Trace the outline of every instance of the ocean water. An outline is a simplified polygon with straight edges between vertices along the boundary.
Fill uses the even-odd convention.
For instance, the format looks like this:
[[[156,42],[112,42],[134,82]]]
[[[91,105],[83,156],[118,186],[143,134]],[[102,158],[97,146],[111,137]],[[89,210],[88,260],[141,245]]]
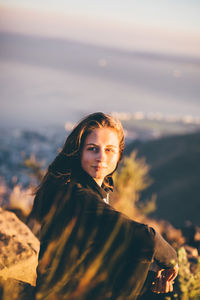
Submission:
[[[0,126],[10,126],[32,128],[36,128],[51,125],[61,125],[68,121],[76,121],[85,114],[96,111],[110,112],[115,111],[133,113],[139,111],[146,113],[153,112],[160,112],[165,115],[191,115],[195,117],[200,117],[200,58],[153,53],[147,51],[139,52],[131,52],[80,43],[68,40],[51,39],[5,33],[0,33]]]

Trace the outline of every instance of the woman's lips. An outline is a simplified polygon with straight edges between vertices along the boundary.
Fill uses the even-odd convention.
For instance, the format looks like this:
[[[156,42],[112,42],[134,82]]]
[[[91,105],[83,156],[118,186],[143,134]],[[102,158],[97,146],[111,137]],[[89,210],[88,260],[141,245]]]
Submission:
[[[93,168],[97,171],[102,170],[106,168],[105,166],[93,166]]]

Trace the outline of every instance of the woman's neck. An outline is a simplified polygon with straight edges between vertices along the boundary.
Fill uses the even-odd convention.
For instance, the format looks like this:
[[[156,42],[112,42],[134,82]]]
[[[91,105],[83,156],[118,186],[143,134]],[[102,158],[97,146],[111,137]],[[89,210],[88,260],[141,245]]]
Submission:
[[[103,182],[103,179],[101,179],[93,178],[96,183],[101,187]]]

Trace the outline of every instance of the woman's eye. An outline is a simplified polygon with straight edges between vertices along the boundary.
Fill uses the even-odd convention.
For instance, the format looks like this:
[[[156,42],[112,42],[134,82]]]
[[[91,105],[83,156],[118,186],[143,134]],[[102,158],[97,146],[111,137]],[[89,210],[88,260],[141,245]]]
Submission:
[[[90,151],[97,152],[99,150],[95,147],[89,147],[88,150]]]
[[[106,152],[113,152],[114,154],[114,150],[110,148],[108,148],[107,147]]]
[[[93,146],[88,148],[87,149],[87,150],[95,153],[98,153],[99,149],[99,148],[94,146],[93,148]],[[115,153],[115,151],[111,148],[106,148],[104,149],[105,153]]]

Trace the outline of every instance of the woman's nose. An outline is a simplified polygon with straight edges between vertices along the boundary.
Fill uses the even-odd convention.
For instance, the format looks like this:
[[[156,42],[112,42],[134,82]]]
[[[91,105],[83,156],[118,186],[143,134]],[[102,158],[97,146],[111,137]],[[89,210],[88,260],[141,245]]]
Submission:
[[[105,159],[105,153],[103,149],[99,149],[98,153],[97,154],[97,160],[100,161],[104,161]]]

